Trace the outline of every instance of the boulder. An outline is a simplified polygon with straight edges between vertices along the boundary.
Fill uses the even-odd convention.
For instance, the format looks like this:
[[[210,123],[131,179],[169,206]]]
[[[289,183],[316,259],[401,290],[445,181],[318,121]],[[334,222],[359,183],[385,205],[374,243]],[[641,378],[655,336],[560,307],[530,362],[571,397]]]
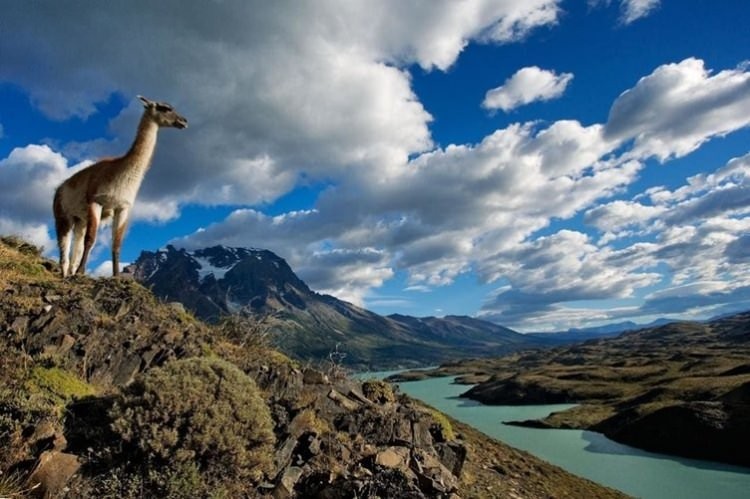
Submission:
[[[112,383],[119,386],[124,386],[130,384],[141,369],[141,357],[138,355],[129,355],[125,354],[113,360],[113,376]]]
[[[292,460],[292,455],[294,450],[297,445],[297,439],[292,437],[288,437],[281,446],[277,448],[274,460],[277,470],[280,470],[287,466]]]
[[[34,497],[45,498],[57,497],[71,478],[79,469],[81,465],[78,457],[72,454],[65,453],[54,450],[42,452],[37,464],[29,478],[27,484],[29,488],[33,488]]]
[[[183,303],[179,302],[172,301],[167,304],[169,307],[176,311],[180,313],[186,313],[186,311],[185,307]]]
[[[360,405],[334,389],[333,389],[328,393],[328,398],[334,401],[338,404],[344,408],[349,411],[354,411],[358,409]]]
[[[410,457],[410,452],[408,448],[402,447],[393,447],[389,447],[377,453],[374,460],[375,464],[383,467],[397,469],[403,472],[407,471]]]
[[[412,438],[412,445],[419,447],[428,448],[433,445],[433,439],[430,430],[431,426],[433,425],[431,420],[427,418],[422,418],[413,422],[411,430]]]
[[[411,467],[417,477],[421,490],[431,496],[444,497],[456,491],[458,487],[458,480],[436,457],[422,450],[416,450],[411,463]]]
[[[37,452],[47,450],[63,451],[67,445],[67,440],[57,423],[51,420],[43,420],[35,427],[30,439],[30,443]]]
[[[434,446],[439,457],[441,464],[447,468],[455,477],[460,477],[467,455],[467,450],[465,446],[458,442],[442,442],[444,443],[439,443]]]
[[[29,318],[26,316],[17,316],[13,321],[10,327],[10,331],[15,333],[21,336],[25,335],[28,327],[29,322]]]
[[[327,375],[317,370],[308,368],[303,370],[303,380],[304,384],[330,384],[330,381]]]
[[[295,486],[305,471],[301,467],[291,466],[285,470],[279,483],[273,492],[273,497],[276,499],[285,499],[295,497],[294,490]]]

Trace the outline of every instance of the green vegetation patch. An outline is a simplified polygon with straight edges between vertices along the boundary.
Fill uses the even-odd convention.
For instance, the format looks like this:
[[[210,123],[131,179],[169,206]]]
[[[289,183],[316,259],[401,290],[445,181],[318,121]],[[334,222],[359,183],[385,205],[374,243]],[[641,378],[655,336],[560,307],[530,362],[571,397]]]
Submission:
[[[53,277],[53,274],[48,271],[44,264],[45,262],[40,255],[40,250],[34,246],[12,236],[0,236],[0,283],[19,282],[27,282],[31,280],[42,282]]]
[[[444,440],[449,441],[455,440],[455,435],[452,424],[446,415],[439,411],[435,409],[430,408],[430,413],[432,418],[437,425],[441,433]]]
[[[270,411],[254,381],[234,365],[218,359],[192,358],[170,362],[161,368],[154,368],[136,380],[114,406],[110,414],[114,422],[113,427],[125,441],[133,443],[147,459],[172,466],[181,463],[195,462],[207,481],[226,478],[249,486],[260,481],[272,465],[274,436]]]
[[[362,387],[363,394],[371,401],[379,404],[390,403],[396,401],[396,396],[390,383],[379,380],[368,380],[363,382]]]
[[[31,394],[40,394],[54,403],[63,405],[74,399],[89,396],[96,394],[94,387],[79,378],[73,374],[58,367],[43,367],[37,366],[32,369],[28,380],[26,386]]]

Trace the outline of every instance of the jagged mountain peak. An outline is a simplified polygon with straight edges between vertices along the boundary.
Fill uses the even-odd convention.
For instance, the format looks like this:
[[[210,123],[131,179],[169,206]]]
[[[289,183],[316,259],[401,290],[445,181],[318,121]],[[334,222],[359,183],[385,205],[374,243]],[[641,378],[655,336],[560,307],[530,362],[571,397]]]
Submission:
[[[504,353],[521,347],[540,344],[541,340],[524,336],[495,324],[465,316],[434,317],[418,318],[400,315],[384,317],[334,297],[313,292],[293,271],[284,259],[268,250],[219,246],[186,250],[170,246],[156,253],[145,251],[128,270],[141,282],[163,299],[181,302],[198,317],[214,322],[229,314],[241,313],[262,317],[276,335],[276,344],[294,356],[304,359],[325,359],[333,349],[340,347],[347,355],[345,362],[370,367],[416,366],[436,363],[451,358]]]
[[[227,273],[236,267],[239,263],[252,260],[255,266],[268,265],[288,276],[293,273],[285,260],[267,249],[232,247],[218,245],[200,249],[190,250],[167,245],[166,247],[155,252],[143,251],[136,261],[127,267],[127,271],[136,275],[139,280],[148,279],[156,272],[177,262],[186,262],[196,271],[200,281],[211,274],[216,281],[225,278]],[[143,270],[147,268],[151,271],[144,274]]]
[[[209,320],[216,320],[225,315],[242,311],[267,314],[290,308],[304,308],[306,296],[313,294],[306,284],[297,277],[283,258],[266,249],[219,246],[190,250],[169,246],[156,252],[143,251],[136,261],[126,268],[137,280],[149,287],[158,295],[174,301],[180,301],[200,317]]]
[[[231,247],[222,245],[217,245],[205,248],[190,250],[183,248],[177,248],[172,245],[168,245],[154,253],[146,251],[142,252],[138,264],[143,265],[144,260],[153,259],[155,264],[162,265],[169,259],[192,259],[196,265],[195,267],[201,279],[211,275],[217,280],[222,279],[228,271],[232,269],[237,263],[250,258],[260,261],[269,263],[277,268],[284,266],[288,267],[284,259],[268,250],[256,248]]]
[[[253,248],[241,248],[218,245],[216,246],[186,252],[199,264],[198,272],[201,279],[206,278],[211,274],[216,281],[225,278],[227,272],[231,270],[239,263],[249,259],[253,259],[261,265],[265,264],[269,264],[280,270],[284,267],[289,270],[288,275],[291,271],[284,259],[268,250]]]

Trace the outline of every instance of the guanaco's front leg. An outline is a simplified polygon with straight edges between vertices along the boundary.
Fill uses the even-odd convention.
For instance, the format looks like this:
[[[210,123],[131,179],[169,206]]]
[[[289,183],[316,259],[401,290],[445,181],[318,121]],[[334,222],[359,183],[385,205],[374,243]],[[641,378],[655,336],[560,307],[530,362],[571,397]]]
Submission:
[[[128,218],[128,209],[125,208],[115,210],[112,225],[112,256],[113,276],[118,276],[120,271],[119,266],[120,251],[126,229]]]
[[[80,264],[75,272],[80,275],[86,274],[85,273],[86,264],[91,250],[95,242],[101,214],[101,206],[94,202],[88,204],[86,233],[85,233],[83,253]]]

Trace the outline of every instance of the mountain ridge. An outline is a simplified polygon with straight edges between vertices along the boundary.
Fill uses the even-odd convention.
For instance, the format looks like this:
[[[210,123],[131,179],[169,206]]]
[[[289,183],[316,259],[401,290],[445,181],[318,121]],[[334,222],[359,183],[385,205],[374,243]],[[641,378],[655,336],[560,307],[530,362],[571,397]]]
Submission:
[[[673,319],[663,318],[659,318],[653,321],[641,324],[631,321],[626,321],[614,323],[610,323],[599,326],[572,328],[564,331],[546,332],[531,332],[525,334],[535,337],[559,341],[562,343],[585,341],[593,339],[618,336],[628,332],[649,328],[661,326],[678,321]]]
[[[377,370],[385,368],[425,366],[463,357],[495,355],[529,347],[538,347],[554,344],[548,340],[524,335],[499,325],[467,316],[428,317],[420,318],[397,314],[383,316],[329,295],[317,293],[298,277],[284,259],[267,250],[216,246],[189,251],[170,246],[155,252],[145,251],[124,270],[163,299],[182,303],[199,318],[213,323],[230,314],[248,315],[264,320],[280,349],[301,360],[323,360],[333,351],[344,353],[344,364],[367,370]]]

